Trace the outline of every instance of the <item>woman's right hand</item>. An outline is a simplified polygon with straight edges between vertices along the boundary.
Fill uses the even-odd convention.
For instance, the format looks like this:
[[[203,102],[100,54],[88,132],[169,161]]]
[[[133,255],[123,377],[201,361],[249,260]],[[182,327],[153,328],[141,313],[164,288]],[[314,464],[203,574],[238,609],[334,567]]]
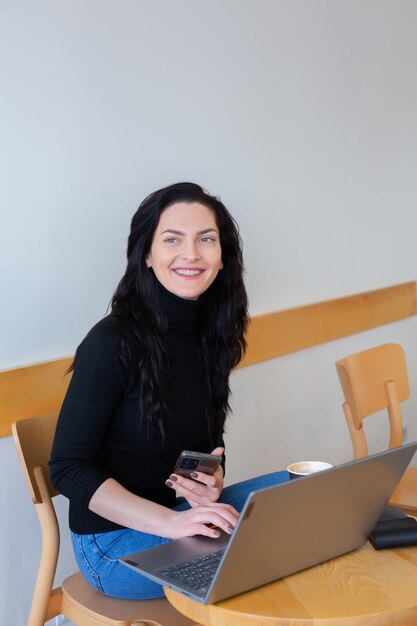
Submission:
[[[203,535],[215,538],[219,536],[219,529],[231,534],[240,514],[231,505],[215,502],[204,505],[200,505],[184,511],[176,511],[131,493],[111,477],[103,482],[90,499],[89,506],[90,510],[116,523],[139,531],[173,539],[196,535]]]
[[[179,511],[171,510],[168,517],[166,531],[164,535],[171,539],[177,539],[189,536],[202,535],[209,537],[216,538],[220,536],[219,528],[228,534],[231,534],[238,520],[239,514],[231,505],[215,502],[208,505],[201,505],[185,511]]]

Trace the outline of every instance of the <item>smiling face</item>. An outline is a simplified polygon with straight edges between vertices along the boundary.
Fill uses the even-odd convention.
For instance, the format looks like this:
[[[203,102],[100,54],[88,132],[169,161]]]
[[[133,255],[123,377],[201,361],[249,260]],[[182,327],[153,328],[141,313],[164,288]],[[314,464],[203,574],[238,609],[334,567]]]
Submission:
[[[179,202],[168,207],[161,215],[154,234],[150,251],[146,258],[146,266],[152,269],[159,282],[170,292],[184,299],[195,300],[210,287],[222,267],[220,237],[214,213],[204,205],[196,202],[189,203]]]

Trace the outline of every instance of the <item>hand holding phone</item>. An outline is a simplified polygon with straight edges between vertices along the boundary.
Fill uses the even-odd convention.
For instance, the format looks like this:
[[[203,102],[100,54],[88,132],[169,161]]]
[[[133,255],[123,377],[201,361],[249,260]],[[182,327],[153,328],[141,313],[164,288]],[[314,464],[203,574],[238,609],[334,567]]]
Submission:
[[[224,449],[223,447],[217,447],[210,454],[186,450],[181,453],[176,463],[175,468],[173,473],[166,482],[167,486],[175,490],[177,495],[185,498],[192,507],[209,504],[217,501],[221,494],[223,487],[223,472],[220,466]]]

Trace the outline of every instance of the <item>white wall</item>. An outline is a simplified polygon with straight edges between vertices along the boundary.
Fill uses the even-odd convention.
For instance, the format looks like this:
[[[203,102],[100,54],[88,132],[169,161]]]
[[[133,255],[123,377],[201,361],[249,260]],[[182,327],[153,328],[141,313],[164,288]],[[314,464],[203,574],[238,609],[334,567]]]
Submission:
[[[416,279],[417,111],[417,4],[410,0],[199,0],[72,0],[3,0],[0,9],[1,130],[0,335],[0,369],[71,354],[91,325],[103,315],[124,266],[125,245],[131,216],[145,194],[177,180],[194,180],[221,196],[240,224],[244,240],[251,313],[258,314]],[[417,438],[416,403],[416,317],[236,372],[232,380],[234,415],[228,427],[228,481],[287,465],[288,461],[309,456],[339,462],[352,458],[350,445],[340,406],[342,398],[334,367],[335,359],[385,341],[400,341],[407,353],[413,398],[405,407],[410,439]],[[10,437],[0,440],[0,498],[3,504],[0,519],[0,624],[25,623],[39,550],[39,537],[34,514],[27,501]],[[60,573],[73,568],[66,538]],[[385,445],[385,432],[374,422],[375,447]]]

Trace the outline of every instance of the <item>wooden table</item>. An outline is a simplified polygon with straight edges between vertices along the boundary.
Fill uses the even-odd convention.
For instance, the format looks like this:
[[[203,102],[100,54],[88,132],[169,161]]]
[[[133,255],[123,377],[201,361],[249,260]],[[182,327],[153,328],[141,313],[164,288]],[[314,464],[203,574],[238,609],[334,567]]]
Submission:
[[[368,543],[360,549],[283,579],[213,605],[203,605],[165,587],[165,593],[170,603],[179,611],[197,623],[206,626],[382,626],[392,625],[411,626],[417,623],[417,547],[376,551]]]

